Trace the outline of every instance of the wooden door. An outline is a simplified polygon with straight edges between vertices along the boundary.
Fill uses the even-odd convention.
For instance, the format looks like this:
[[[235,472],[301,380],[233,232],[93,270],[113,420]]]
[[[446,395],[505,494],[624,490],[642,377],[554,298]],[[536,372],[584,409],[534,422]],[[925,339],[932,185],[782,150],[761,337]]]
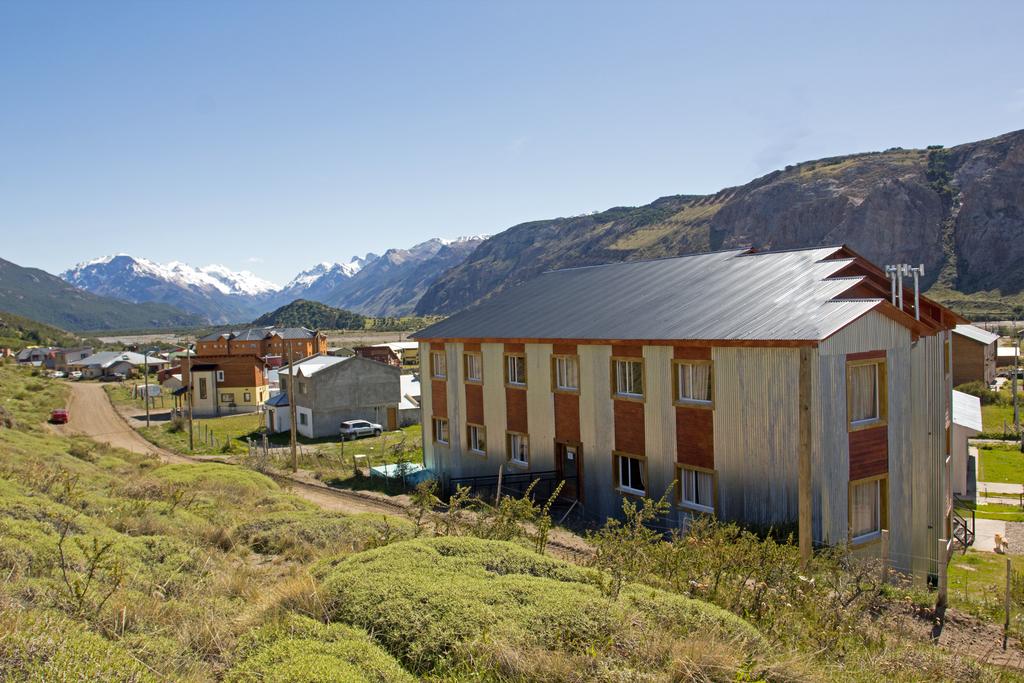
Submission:
[[[571,499],[582,500],[582,476],[581,449],[575,445],[560,443],[557,446],[556,468],[558,478],[566,481],[559,497]]]
[[[398,429],[398,409],[394,406],[389,406],[387,409],[387,430],[392,431]]]

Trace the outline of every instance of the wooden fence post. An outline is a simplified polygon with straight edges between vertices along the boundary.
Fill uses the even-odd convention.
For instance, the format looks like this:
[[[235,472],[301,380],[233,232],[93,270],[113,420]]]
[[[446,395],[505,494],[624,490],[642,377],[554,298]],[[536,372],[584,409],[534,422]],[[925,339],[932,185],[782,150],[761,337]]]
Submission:
[[[947,549],[948,539],[940,538],[937,543],[937,552],[936,556],[937,560],[938,578],[938,595],[936,605],[936,613],[940,619],[944,620],[944,613],[948,603],[947,583],[948,575],[948,556]]]
[[[881,570],[881,584],[886,585],[888,581],[889,549],[889,529],[881,529],[881,561],[882,565]]]
[[[1010,624],[1011,604],[1011,587],[1012,563],[1010,558],[1006,558],[1005,606],[1005,615],[1003,639],[1002,645],[1004,652],[1007,648],[1008,634]]]

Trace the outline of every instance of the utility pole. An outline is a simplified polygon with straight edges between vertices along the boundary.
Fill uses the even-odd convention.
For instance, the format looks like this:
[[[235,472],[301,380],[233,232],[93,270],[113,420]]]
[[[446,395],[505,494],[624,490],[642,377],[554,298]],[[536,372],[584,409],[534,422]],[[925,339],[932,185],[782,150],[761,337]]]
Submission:
[[[294,397],[294,386],[296,379],[296,375],[294,367],[294,360],[292,348],[292,340],[288,339],[287,343],[289,362],[288,387],[289,412],[290,416],[290,440],[292,471],[297,473],[298,467],[298,462],[296,442],[297,436],[297,412]]]
[[[148,377],[148,348],[144,352],[144,373],[145,381],[144,398],[146,414],[146,425],[148,429],[150,426],[150,408],[149,403],[150,393]]]
[[[191,369],[191,350],[186,337],[185,352],[188,381],[186,395],[188,403],[188,417],[189,447],[190,451],[194,451],[193,420],[193,375]]]
[[[1012,381],[1013,405],[1013,413],[1015,432],[1020,439],[1020,420],[1018,394],[1018,373],[1020,372],[1019,357],[1021,338],[1021,333],[1017,328],[1015,323],[1013,340],[1014,346],[1014,367]]]

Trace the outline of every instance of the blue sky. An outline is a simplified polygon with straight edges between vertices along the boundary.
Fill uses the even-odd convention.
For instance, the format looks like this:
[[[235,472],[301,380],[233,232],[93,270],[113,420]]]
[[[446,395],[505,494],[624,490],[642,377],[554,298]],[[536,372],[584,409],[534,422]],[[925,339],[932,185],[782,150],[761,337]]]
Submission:
[[[1024,3],[898,3],[468,2],[125,2],[3,2],[0,13],[0,257],[58,272],[75,262],[114,252],[247,269],[281,283],[312,263],[413,244],[429,237],[498,232],[519,222],[648,202],[667,194],[713,192],[800,160],[860,151],[966,142],[1024,127]]]

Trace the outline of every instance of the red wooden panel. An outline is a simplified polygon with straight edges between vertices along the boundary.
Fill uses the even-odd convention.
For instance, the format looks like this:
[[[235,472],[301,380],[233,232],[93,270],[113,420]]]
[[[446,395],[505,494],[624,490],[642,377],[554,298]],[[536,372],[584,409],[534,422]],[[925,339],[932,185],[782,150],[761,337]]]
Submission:
[[[557,343],[553,345],[553,354],[560,355],[577,355],[577,344]]]
[[[613,345],[612,350],[612,356],[629,357],[642,357],[643,353],[642,351],[643,347],[636,345]]]
[[[466,342],[464,345],[464,352],[481,352],[481,343]]]
[[[884,359],[886,356],[886,350],[873,350],[871,351],[860,352],[847,354],[847,360],[849,361],[873,359],[877,358]]]
[[[614,416],[615,450],[638,455],[645,455],[645,430],[644,403],[636,401],[614,400]]]
[[[467,420],[470,423],[484,425],[484,416],[482,386],[478,384],[465,383]]]
[[[851,481],[888,473],[888,443],[887,425],[849,432],[849,477]]]
[[[568,443],[580,443],[580,429],[579,396],[575,394],[556,392],[554,396],[555,424],[555,437],[556,441]]]
[[[676,346],[674,349],[674,358],[682,360],[711,360],[711,347]]]
[[[441,417],[448,417],[447,384],[445,380],[431,379],[432,403],[432,416]]]
[[[506,408],[507,430],[514,432],[528,433],[527,404],[527,392],[523,389],[506,387]]]
[[[676,418],[677,462],[684,464],[710,469],[714,469],[714,451],[713,410],[676,406]]]
[[[430,349],[436,351],[445,351],[445,346],[444,342],[430,342]]]
[[[525,353],[525,343],[504,343],[504,353]]]

